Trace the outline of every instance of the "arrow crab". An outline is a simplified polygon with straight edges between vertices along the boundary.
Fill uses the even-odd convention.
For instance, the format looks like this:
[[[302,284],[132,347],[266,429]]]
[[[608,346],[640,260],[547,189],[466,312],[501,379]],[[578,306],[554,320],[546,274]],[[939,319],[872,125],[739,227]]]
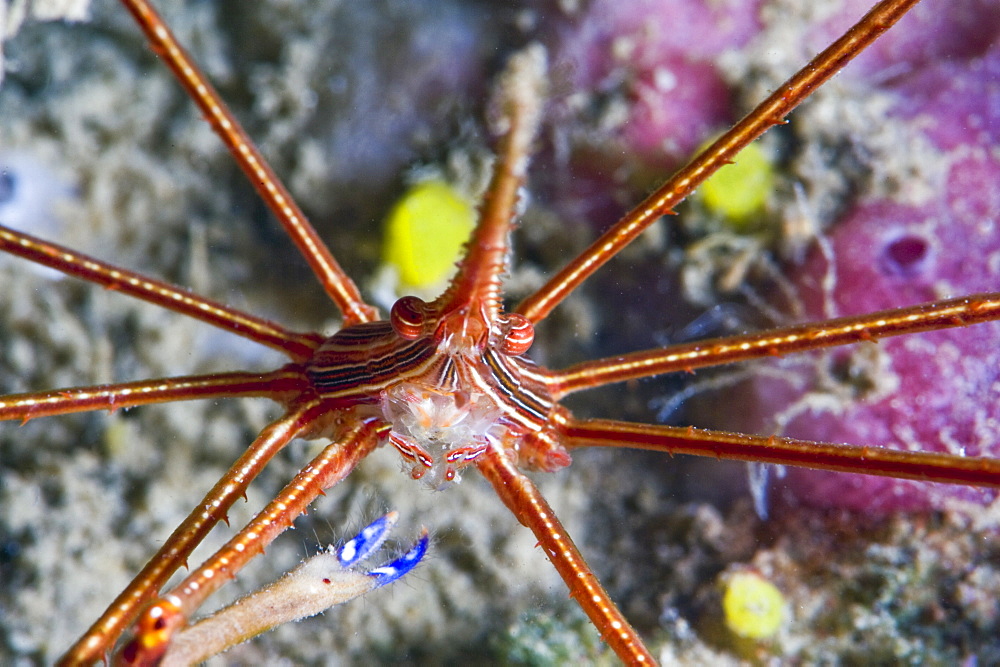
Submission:
[[[17,90],[5,105],[31,119],[9,129],[9,145],[29,145],[28,132],[42,135],[33,147],[43,159],[88,162],[74,178],[84,230],[59,232],[97,256],[113,246],[116,264],[162,267],[164,276],[248,309],[301,323],[302,330],[333,330],[321,300],[304,282],[293,257],[259,221],[265,216],[246,198],[219,194],[220,182],[245,195],[215,148],[208,125],[187,113],[168,80],[148,75],[153,62],[119,17],[97,27],[58,27],[38,40],[54,44],[80,29],[95,46],[80,66],[104,77],[98,63],[130,63],[111,97],[90,86],[67,86],[60,108],[32,116],[39,81],[63,81],[57,67],[31,83],[31,60],[15,56]],[[259,430],[276,415],[252,401],[183,404],[30,423],[4,430],[4,560],[8,651],[45,660],[66,646],[43,647],[38,632],[58,642],[78,634],[150,555],[150,540],[158,544]],[[337,610],[338,622],[310,621],[316,645],[304,643],[298,627],[284,628],[253,650],[305,661],[328,651],[428,661],[475,655],[485,638],[504,634],[527,609],[535,614],[520,629],[550,628],[539,644],[587,647],[587,638],[531,536],[506,516],[486,485],[472,479],[440,495],[417,492],[398,468],[393,452],[384,447],[298,525],[307,542],[336,540],[345,521],[359,525],[383,501],[402,512],[401,525],[432,525],[442,559],[380,597]],[[662,506],[667,465],[645,453],[628,465],[624,452],[599,451],[574,475],[538,482],[626,611],[664,656],[716,650],[738,655],[778,649],[727,643],[711,627],[711,584],[684,583],[677,594],[666,590],[685,568],[711,581],[724,566],[692,556],[700,549],[740,562],[754,559],[753,538],[780,540],[748,512],[685,504],[672,516]],[[10,392],[230,369],[235,366],[278,367],[247,349],[189,329],[186,322],[144,306],[120,306],[121,296],[22,271],[9,262],[3,268],[8,278],[4,379]],[[372,138],[404,136],[419,145],[424,160],[452,148],[422,121],[403,128],[377,125],[342,142],[333,171],[342,172],[349,194],[338,200],[314,169],[323,141],[301,141],[314,123],[318,99],[288,71],[264,60],[242,79],[232,72],[227,50],[250,49],[308,66],[328,54],[294,38],[307,30],[291,18],[284,26],[279,2],[258,21],[275,25],[252,45],[216,36],[206,27],[221,19],[197,3],[169,18],[233,99],[269,121],[262,144],[292,171],[296,192],[333,222],[323,234],[357,250],[343,259],[353,269],[374,263],[373,243],[344,219],[367,223],[375,216],[356,201],[391,187],[376,177],[385,164],[366,160]],[[515,270],[510,288],[526,295],[541,285],[533,262],[554,273],[570,258],[550,257],[557,233],[530,244],[531,208],[522,227],[525,270]],[[259,508],[315,452],[305,443],[293,443],[250,490],[250,507]],[[541,331],[548,345],[532,350],[539,362],[561,369],[572,351],[600,357],[625,352],[622,339],[588,344]],[[236,584],[250,590],[252,579],[290,569],[301,556],[302,540],[283,539]],[[569,304],[578,326],[595,328],[606,338],[612,316],[593,312],[608,296],[593,292]],[[493,36],[482,48],[516,46],[532,37],[528,5],[499,17],[518,37]],[[171,146],[175,151],[159,163],[117,141],[127,135],[140,147]],[[960,572],[966,586],[986,577],[976,554]],[[975,650],[975,632],[996,619],[986,604],[972,630],[959,630]],[[781,552],[769,552],[753,562],[784,577]],[[703,529],[721,531],[691,548],[670,542]],[[647,399],[630,391],[609,403],[626,411]],[[879,577],[918,580],[914,571],[898,563]],[[599,405],[572,405],[578,415],[615,416]],[[358,86],[349,76],[327,76],[329,90]],[[599,523],[626,525],[632,534],[599,532]],[[237,502],[229,520],[239,526],[250,518]],[[430,88],[443,82],[408,71],[408,78]],[[454,76],[476,93],[477,77],[465,71]],[[424,30],[438,39],[450,34],[440,22]],[[904,549],[883,561],[920,561]],[[397,110],[407,104],[395,90],[385,103]],[[284,46],[270,41],[279,30],[290,37]],[[453,134],[476,135],[464,120]],[[558,133],[554,134],[551,160],[558,163]],[[134,226],[111,231],[111,218]],[[651,571],[673,567],[665,582]],[[447,108],[436,108],[437,118],[455,118]],[[403,151],[397,162],[415,161],[414,152]],[[923,636],[898,631],[915,646]],[[841,519],[842,534],[861,530]],[[937,605],[946,617],[956,599]],[[509,606],[497,611],[497,597],[510,598]],[[330,143],[345,129],[328,127]],[[967,608],[982,606],[969,590]],[[792,520],[777,518],[778,526],[791,530]],[[32,618],[32,631],[15,618]],[[874,634],[886,644],[896,636]],[[142,107],[133,118],[126,107]]]

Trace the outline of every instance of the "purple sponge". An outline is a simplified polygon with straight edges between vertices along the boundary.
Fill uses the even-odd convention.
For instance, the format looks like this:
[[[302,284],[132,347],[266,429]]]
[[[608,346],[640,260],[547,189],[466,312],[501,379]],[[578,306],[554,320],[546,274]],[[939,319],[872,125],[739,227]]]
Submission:
[[[887,122],[907,122],[940,150],[944,176],[939,191],[920,207],[882,199],[861,200],[829,233],[830,256],[815,251],[792,277],[810,319],[821,319],[828,314],[851,315],[1000,288],[1000,162],[996,152],[1000,131],[1000,45],[994,45],[979,56],[911,69],[894,87],[899,98]],[[879,341],[875,355],[850,349],[837,351],[816,362],[777,361],[786,378],[762,377],[753,381],[755,404],[739,426],[764,433],[787,420],[783,434],[804,439],[1000,457],[1000,324]],[[790,469],[784,479],[772,483],[772,497],[822,506],[842,507],[871,513],[942,508],[959,499],[988,503],[997,493],[980,489]],[[821,283],[828,274],[835,277],[831,291],[824,293]],[[905,32],[896,44],[908,44]]]

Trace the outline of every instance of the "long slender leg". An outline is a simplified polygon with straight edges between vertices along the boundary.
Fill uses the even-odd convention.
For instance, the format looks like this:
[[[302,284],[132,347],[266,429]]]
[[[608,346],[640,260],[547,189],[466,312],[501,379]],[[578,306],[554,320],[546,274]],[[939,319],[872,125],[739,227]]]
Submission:
[[[244,528],[181,583],[146,609],[139,623],[141,628],[151,628],[153,632],[141,633],[129,648],[130,654],[141,657],[140,664],[150,664],[166,650],[173,632],[179,630],[209,596],[234,577],[245,564],[260,553],[300,515],[305,513],[309,504],[324,490],[339,482],[351,472],[357,464],[375,448],[378,423],[374,418],[359,422],[336,443],[329,445],[315,458]]]
[[[612,420],[569,420],[559,427],[564,436],[561,442],[568,448],[595,446],[645,449],[673,454],[690,454],[718,458],[790,465],[808,468],[938,482],[993,487],[1000,487],[1000,460],[935,453],[893,450],[880,447],[819,443],[775,436],[765,437],[686,427],[641,424]]]
[[[499,310],[500,285],[510,247],[509,237],[519,196],[518,192],[525,180],[531,148],[541,120],[546,70],[545,54],[541,47],[535,46],[516,54],[511,58],[497,87],[496,106],[502,110],[504,127],[499,128],[502,134],[492,177],[480,208],[480,217],[469,243],[467,252],[460,265],[458,273],[447,290],[437,301],[449,308],[469,304],[484,312],[488,321],[496,321]]]
[[[477,467],[490,482],[501,499],[522,524],[531,530],[577,601],[614,651],[625,663],[652,665],[656,662],[639,637],[596,578],[551,508],[531,481],[518,470],[516,466],[498,445],[491,443],[490,447],[477,461]]]
[[[758,334],[738,336],[644,351],[581,363],[551,374],[552,390],[558,397],[583,389],[676,371],[689,371],[699,368],[873,340],[884,337],[964,326],[1000,319],[1000,293],[988,293],[939,302],[769,331]]]
[[[240,532],[167,595],[178,604],[185,615],[190,615],[214,592],[237,573],[247,562],[260,553],[300,515],[306,512],[308,505],[324,490],[338,483],[349,474],[363,458],[373,451],[377,443],[375,436],[377,420],[369,419],[361,421],[335,443],[328,446],[298,473],[294,479]]]
[[[323,339],[317,334],[305,334],[290,331],[272,322],[196,295],[186,290],[98,260],[67,248],[0,225],[0,250],[32,261],[193,318],[284,352],[294,360],[301,361],[308,358]]]
[[[810,62],[730,130],[699,155],[600,237],[580,255],[519,305],[516,310],[533,322],[541,320],[582,282],[661,216],[673,213],[672,209],[721,166],[732,161],[743,148],[772,126],[783,123],[786,115],[898,20],[919,0],[883,0],[844,35]]]
[[[367,572],[357,570],[358,564],[377,550],[395,523],[396,513],[390,513],[367,527],[335,552],[332,547],[317,554],[277,581],[247,596],[174,634],[160,664],[164,667],[197,664],[229,648],[280,625],[313,616],[325,610],[393,582],[411,571],[420,563],[428,548],[429,538],[426,528],[408,551],[393,561]],[[126,647],[120,652],[124,662],[138,662],[138,649],[144,648],[141,636],[130,643],[135,652]]]
[[[196,507],[192,513],[172,534],[144,568],[91,627],[68,651],[60,660],[60,666],[88,664],[101,660],[116,640],[133,621],[143,606],[154,597],[174,572],[185,563],[189,555],[218,521],[225,519],[228,510],[237,499],[243,496],[247,487],[275,454],[300,433],[309,428],[324,411],[321,401],[314,400],[296,407],[283,417],[269,425]]]
[[[212,398],[257,397],[268,398],[281,402],[302,392],[308,385],[308,381],[297,367],[287,367],[273,372],[263,373],[239,372],[158,379],[134,382],[0,396],[0,421],[19,420],[26,422],[35,418],[97,410],[116,410],[157,403]]]
[[[149,3],[144,0],[121,0],[126,8],[130,11],[150,42],[152,48],[167,64],[229,150],[253,186],[266,203],[307,261],[325,290],[343,313],[346,326],[376,319],[377,311],[363,301],[356,286],[339,265],[304,214],[196,64],[177,42],[174,36]]]

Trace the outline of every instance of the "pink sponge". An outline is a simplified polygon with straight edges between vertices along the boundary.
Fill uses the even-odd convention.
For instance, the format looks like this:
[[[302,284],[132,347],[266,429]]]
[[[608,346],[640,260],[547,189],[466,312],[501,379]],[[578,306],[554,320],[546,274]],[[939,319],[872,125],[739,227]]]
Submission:
[[[891,122],[909,122],[939,149],[945,167],[942,188],[920,208],[885,199],[861,201],[829,233],[834,284],[826,295],[821,288],[831,261],[816,251],[792,277],[810,319],[823,319],[831,307],[836,315],[856,314],[1000,288],[1000,164],[996,152],[1000,131],[1000,45],[966,62],[929,65],[904,77],[897,89],[899,97]],[[765,432],[790,415],[783,434],[808,439],[980,456],[1000,457],[1000,324],[879,341],[875,355],[840,350],[817,362],[776,361],[787,374],[785,379],[763,378],[752,381],[755,406],[746,413],[738,426]],[[790,469],[786,478],[772,483],[772,496],[822,506],[833,506],[878,513],[943,507],[953,499],[989,502],[997,493],[979,489]]]
[[[557,196],[559,211],[568,219],[587,219],[597,226],[607,225],[623,213],[621,202],[613,194],[616,185],[641,191],[679,166],[705,140],[732,122],[731,93],[715,63],[722,52],[744,46],[760,29],[758,17],[759,0],[674,0],[593,0],[574,13],[552,15],[547,30],[551,35],[556,125],[555,145],[560,172],[570,173]],[[634,192],[622,198],[634,202]]]

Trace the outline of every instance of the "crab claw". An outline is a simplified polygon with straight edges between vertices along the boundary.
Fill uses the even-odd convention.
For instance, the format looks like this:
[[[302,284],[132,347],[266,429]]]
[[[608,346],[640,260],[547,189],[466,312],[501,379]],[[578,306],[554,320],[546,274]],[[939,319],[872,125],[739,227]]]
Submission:
[[[355,537],[347,541],[337,552],[338,561],[345,568],[349,568],[367,558],[381,546],[398,520],[398,512],[390,512],[362,529]],[[398,579],[413,569],[422,559],[428,549],[429,541],[428,531],[424,529],[417,541],[410,550],[394,561],[369,571],[367,575],[375,580],[375,588],[386,585]]]
[[[366,572],[354,567],[374,554],[383,544],[398,520],[397,512],[390,512],[371,523],[338,549],[330,548],[315,555],[277,581],[185,628],[179,608],[175,615],[181,622],[172,624],[169,633],[157,632],[162,623],[138,624],[135,638],[124,649],[120,659],[124,664],[167,665],[197,663],[279,625],[315,615],[334,605],[342,603],[395,581],[416,567],[428,550],[429,538],[426,528],[408,551],[395,560]],[[163,605],[153,604],[150,609],[158,610]]]
[[[361,561],[366,559],[382,545],[398,521],[398,512],[392,511],[377,519],[364,528],[355,536],[347,541],[337,552],[337,558],[343,568],[349,568]]]
[[[423,529],[420,537],[410,550],[397,559],[387,564],[369,571],[367,575],[376,579],[376,588],[390,583],[398,579],[416,567],[426,553],[429,543],[429,536],[427,530]]]

